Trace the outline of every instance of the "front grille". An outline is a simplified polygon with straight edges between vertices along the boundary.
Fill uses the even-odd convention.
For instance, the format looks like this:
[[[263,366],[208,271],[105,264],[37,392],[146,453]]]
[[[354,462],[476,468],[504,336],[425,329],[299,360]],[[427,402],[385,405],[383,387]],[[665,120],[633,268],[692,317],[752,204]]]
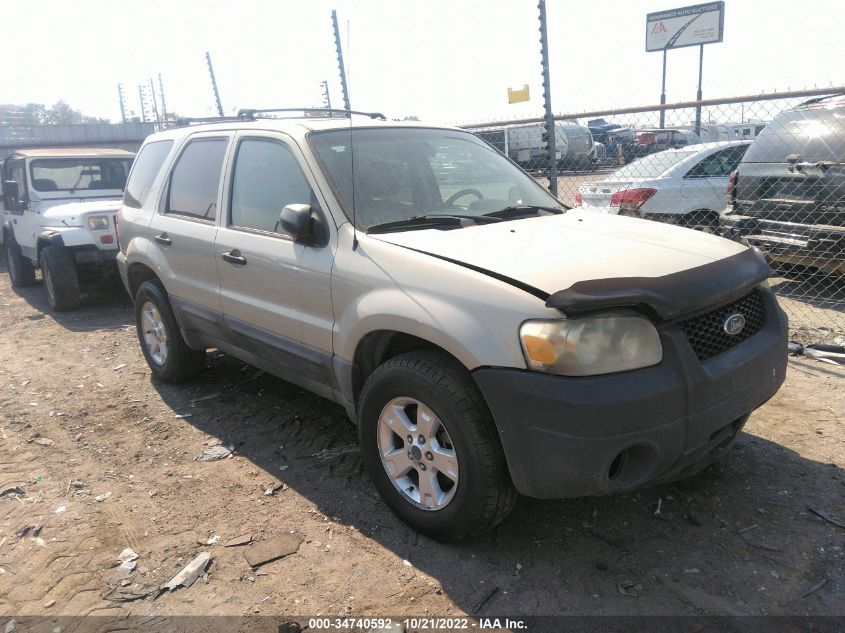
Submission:
[[[737,300],[700,315],[684,320],[679,323],[698,358],[703,361],[711,358],[746,340],[761,330],[765,323],[765,309],[759,291],[755,289]],[[733,314],[742,314],[745,319],[745,326],[737,335],[728,335],[724,328],[726,319]]]

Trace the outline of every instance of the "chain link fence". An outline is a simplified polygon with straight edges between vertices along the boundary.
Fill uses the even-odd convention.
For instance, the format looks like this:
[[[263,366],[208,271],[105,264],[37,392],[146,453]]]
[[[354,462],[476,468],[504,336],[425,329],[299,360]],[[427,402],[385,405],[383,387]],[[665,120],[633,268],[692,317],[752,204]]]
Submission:
[[[845,344],[845,88],[782,93],[555,116],[555,159],[557,195],[562,202],[589,212],[627,215],[716,234],[763,249],[776,275],[770,280],[790,318],[793,337],[803,342]],[[551,190],[549,139],[542,118],[464,125],[524,168]]]

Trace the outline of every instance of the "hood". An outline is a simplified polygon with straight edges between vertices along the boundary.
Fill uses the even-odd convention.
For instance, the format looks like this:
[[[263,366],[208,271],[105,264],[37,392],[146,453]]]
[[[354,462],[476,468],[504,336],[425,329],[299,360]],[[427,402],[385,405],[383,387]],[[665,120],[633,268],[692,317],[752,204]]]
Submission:
[[[660,278],[718,262],[749,250],[746,246],[715,236],[674,226],[633,218],[591,213],[575,209],[558,216],[548,216],[476,226],[461,229],[408,231],[371,236],[376,239],[446,259],[487,273],[519,286],[546,300],[551,295],[584,281],[633,278]],[[734,285],[748,285],[737,280],[721,278],[728,290]]]
[[[83,226],[84,216],[92,214],[112,214],[117,211],[121,203],[121,199],[99,199],[79,202],[69,202],[65,200],[44,201],[39,205],[42,216],[41,225],[46,226]]]

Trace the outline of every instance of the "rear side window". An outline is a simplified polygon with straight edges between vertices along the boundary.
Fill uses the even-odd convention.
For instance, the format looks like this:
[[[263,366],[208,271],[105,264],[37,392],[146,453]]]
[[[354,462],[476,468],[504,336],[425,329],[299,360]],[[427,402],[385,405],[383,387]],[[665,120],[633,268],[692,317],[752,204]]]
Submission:
[[[290,149],[280,142],[255,139],[245,139],[239,144],[232,181],[231,216],[231,225],[241,227],[279,233],[279,216],[283,207],[290,204],[301,204],[316,205],[311,189]]]
[[[125,189],[123,202],[126,206],[134,208],[141,208],[144,204],[157,174],[161,167],[173,144],[172,140],[150,142],[144,146],[136,158]]]
[[[218,193],[223,162],[229,139],[201,139],[189,142],[181,154],[171,174],[165,210],[166,213],[213,221],[216,217]]]
[[[693,167],[686,175],[687,178],[701,178],[726,177],[737,168],[739,161],[746,150],[746,146],[727,148],[717,152],[704,159]]]

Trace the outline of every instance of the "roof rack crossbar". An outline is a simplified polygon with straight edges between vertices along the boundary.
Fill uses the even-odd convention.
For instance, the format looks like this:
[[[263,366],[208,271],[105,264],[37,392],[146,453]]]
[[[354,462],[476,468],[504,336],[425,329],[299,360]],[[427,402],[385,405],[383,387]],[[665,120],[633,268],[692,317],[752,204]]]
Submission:
[[[384,114],[377,112],[367,112],[352,110],[332,108],[272,108],[268,109],[242,109],[238,111],[237,118],[241,120],[254,120],[257,114],[273,113],[280,112],[308,112],[334,114],[359,115],[368,117],[371,119],[387,120]]]
[[[176,126],[185,126],[195,124],[225,122],[235,122],[243,120],[238,116],[216,116],[212,117],[182,117],[178,118],[174,121],[168,122]]]

